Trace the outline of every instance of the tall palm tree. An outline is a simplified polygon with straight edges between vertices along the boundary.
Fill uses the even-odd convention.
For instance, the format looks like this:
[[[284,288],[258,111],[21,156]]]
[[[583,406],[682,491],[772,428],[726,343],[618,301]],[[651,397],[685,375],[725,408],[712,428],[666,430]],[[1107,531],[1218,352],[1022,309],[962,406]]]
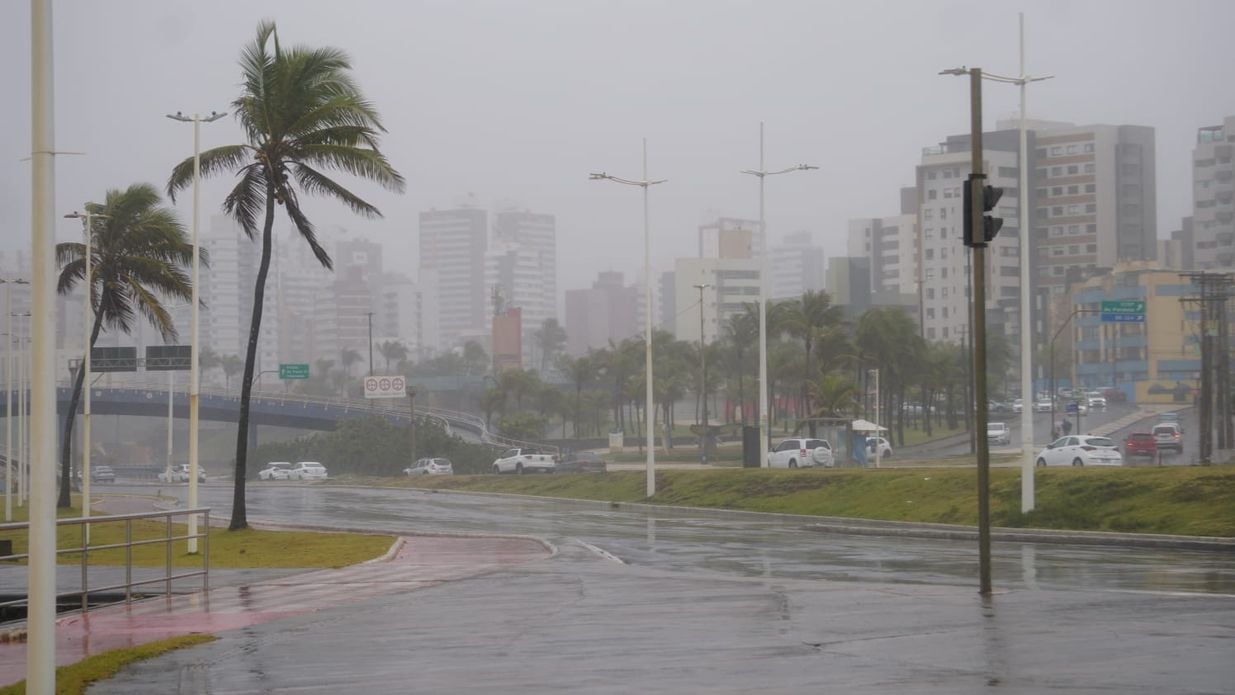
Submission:
[[[543,375],[546,371],[553,357],[563,349],[567,340],[567,335],[556,318],[548,318],[543,322],[541,327],[532,333],[540,353],[540,370]]]
[[[350,379],[350,370],[353,365],[361,361],[361,356],[359,352],[350,348],[345,348],[341,354],[341,363],[343,366],[345,375]]]
[[[224,355],[220,360],[220,366],[224,372],[225,378],[225,388],[230,390],[230,382],[231,378],[242,372],[244,367],[244,361],[238,355]]]
[[[231,530],[248,528],[245,489],[250,402],[264,302],[265,285],[272,253],[272,230],[277,206],[282,208],[323,267],[333,268],[329,254],[318,242],[315,228],[301,207],[301,193],[320,195],[340,201],[354,212],[369,218],[381,217],[379,210],[325,174],[332,169],[373,181],[389,190],[402,192],[405,182],[378,149],[379,135],[385,132],[378,114],[351,77],[350,58],[337,48],[281,47],[274,22],[263,22],[258,26],[255,39],[241,56],[242,89],[231,105],[245,132],[248,142],[211,149],[200,154],[202,175],[230,174],[239,180],[223,202],[223,209],[239,223],[250,239],[261,238],[261,247],[243,375],[237,433]],[[193,183],[193,161],[191,157],[176,165],[166,186],[171,195]]]
[[[203,373],[212,369],[220,368],[222,365],[221,357],[209,346],[201,346],[199,353],[198,361],[199,363],[199,370]]]
[[[786,303],[782,321],[782,328],[792,336],[803,341],[805,352],[806,371],[801,381],[802,410],[806,413],[811,413],[815,410],[811,404],[811,385],[818,377],[819,373],[814,367],[812,360],[814,349],[820,329],[838,326],[843,322],[843,311],[840,306],[832,304],[831,298],[828,292],[809,290],[799,298]],[[812,420],[809,427],[812,438],[816,435],[816,426]]]
[[[402,343],[398,341],[384,341],[378,345],[378,349],[385,361],[385,371],[389,375],[391,361],[400,362],[407,359],[409,352],[407,347]]]
[[[160,299],[191,299],[191,283],[185,269],[192,261],[192,248],[184,229],[172,210],[161,206],[161,198],[156,188],[148,184],[133,184],[125,190],[108,190],[103,204],[87,204],[86,209],[95,215],[89,232],[92,242],[91,257],[90,300],[94,309],[94,321],[88,343],[92,349],[104,327],[128,334],[134,327],[139,313],[168,341],[176,340],[177,334],[171,316]],[[70,507],[71,462],[71,439],[76,409],[83,389],[84,369],[78,369],[69,407],[66,414],[61,451],[61,482],[57,507]],[[81,282],[85,282],[85,244],[80,242],[57,244],[56,253],[61,270],[58,282],[58,293],[67,295]]]

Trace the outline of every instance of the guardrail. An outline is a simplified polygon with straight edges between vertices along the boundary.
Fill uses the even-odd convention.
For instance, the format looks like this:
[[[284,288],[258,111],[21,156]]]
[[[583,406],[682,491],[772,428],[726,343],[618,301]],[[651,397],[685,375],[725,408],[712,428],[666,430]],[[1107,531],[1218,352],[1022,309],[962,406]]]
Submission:
[[[82,613],[89,611],[90,592],[99,593],[124,589],[126,602],[131,602],[134,587],[164,583],[164,595],[171,596],[173,581],[202,577],[202,592],[209,589],[209,507],[163,511],[58,519],[57,526],[81,526],[81,545],[56,549],[57,556],[80,554],[81,582],[80,591],[56,593],[57,604],[64,598],[80,596]],[[89,583],[89,553],[123,548],[125,552],[125,582],[93,587]],[[165,561],[162,576],[135,580],[133,574],[132,551],[135,546],[163,544],[165,548]],[[191,538],[202,539],[201,568],[180,573],[173,573],[173,545],[179,541],[186,541]],[[122,521],[125,527],[124,542],[92,545],[89,541],[90,534],[84,531],[88,528]],[[154,538],[133,539],[133,521],[160,518],[164,520],[164,533]],[[197,534],[174,535],[172,517],[186,516],[198,513],[205,518]],[[0,538],[8,532],[28,532],[29,522],[0,523]],[[28,597],[0,602],[0,609],[26,605],[28,601]],[[28,552],[0,556],[0,561],[23,561],[29,558]]]

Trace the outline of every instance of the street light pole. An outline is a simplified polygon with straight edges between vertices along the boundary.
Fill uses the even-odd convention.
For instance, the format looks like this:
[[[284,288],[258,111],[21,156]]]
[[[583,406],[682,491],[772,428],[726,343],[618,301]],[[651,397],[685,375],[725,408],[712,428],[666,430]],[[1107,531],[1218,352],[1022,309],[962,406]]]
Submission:
[[[704,306],[704,291],[712,286],[709,284],[696,284],[692,286],[699,290],[700,344],[701,375],[700,394],[702,404],[701,463],[708,464],[710,439],[709,434],[709,424],[707,394],[707,375]]]
[[[13,483],[12,428],[13,410],[12,393],[14,385],[13,372],[14,367],[13,356],[13,344],[15,339],[12,322],[12,293],[14,284],[29,284],[23,279],[6,280],[0,277],[0,284],[5,284],[5,334],[6,338],[5,361],[5,460],[5,522],[12,521],[12,493]]]
[[[1055,399],[1057,390],[1055,368],[1055,354],[1054,349],[1056,339],[1078,313],[1101,313],[1101,310],[1087,309],[1079,307],[1074,307],[1073,311],[1067,316],[1052,336],[1049,346],[1050,392],[1049,397],[1051,405],[1049,426],[1052,431],[1052,437],[1054,437],[1055,417]],[[1079,419],[1078,421],[1078,432],[1079,430]]]
[[[761,120],[759,133],[760,153],[759,170],[743,170],[739,173],[756,176],[759,181],[760,278],[759,285],[759,411],[760,433],[760,467],[769,467],[768,452],[771,447],[771,432],[769,408],[769,383],[767,373],[767,324],[766,307],[768,299],[767,292],[769,270],[767,237],[765,219],[765,187],[764,182],[767,176],[783,174],[795,171],[815,170],[817,166],[803,164],[776,171],[766,171],[764,163],[764,125]]]
[[[366,313],[368,324],[368,352],[369,368],[368,372],[369,376],[374,376],[373,363],[373,345],[372,322],[372,317],[374,312],[371,311]]]
[[[199,224],[200,192],[200,124],[213,122],[222,118],[227,114],[212,111],[210,116],[204,118],[195,113],[192,117],[186,117],[180,112],[166,115],[171,120],[193,123],[194,163],[192,217],[191,239],[192,245],[191,328],[189,395],[189,508],[198,507],[199,441],[198,437],[200,372],[199,357],[199,287],[200,281]],[[194,514],[188,517],[187,549],[190,554],[197,554],[198,516]]]
[[[643,211],[645,254],[645,373],[646,388],[645,421],[647,454],[646,463],[646,497],[655,495],[655,464],[653,420],[654,416],[652,334],[652,278],[650,244],[649,186],[664,183],[667,179],[651,180],[647,178],[647,155],[646,138],[644,138],[642,155],[643,165],[643,176],[641,180],[627,179],[610,175],[604,172],[589,174],[590,180],[610,180],[621,184],[641,187],[643,191]]]
[[[82,496],[81,516],[90,517],[91,481],[90,460],[91,438],[91,376],[92,330],[94,320],[92,258],[93,223],[95,218],[108,218],[108,215],[97,214],[90,211],[90,204],[86,204],[86,213],[75,212],[64,215],[68,219],[82,219],[85,239],[84,264],[83,337],[83,361],[81,366],[83,383],[83,408],[81,456]],[[85,528],[87,543],[89,539],[89,524]]]

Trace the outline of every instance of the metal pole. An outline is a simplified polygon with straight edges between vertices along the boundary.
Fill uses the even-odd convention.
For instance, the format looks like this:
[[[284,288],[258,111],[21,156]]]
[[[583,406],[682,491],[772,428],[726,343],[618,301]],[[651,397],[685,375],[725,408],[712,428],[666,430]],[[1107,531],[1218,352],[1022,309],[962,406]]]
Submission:
[[[11,282],[6,284],[5,310],[6,334],[5,365],[5,448],[6,469],[5,482],[5,517],[6,523],[12,521],[12,489],[13,485],[12,444],[12,430],[13,410],[12,393],[14,384],[12,351],[13,337],[12,329],[11,300],[12,287]]]
[[[972,321],[971,341],[973,352],[975,432],[985,432],[988,416],[987,386],[986,381],[985,244],[976,244],[971,247]],[[982,239],[984,235],[984,196],[980,194],[984,171],[982,136],[981,68],[971,68],[969,72],[971,93],[971,133],[972,173],[979,178],[973,180],[973,190],[970,198],[971,230],[967,230],[973,239]],[[990,521],[989,514],[989,442],[987,437],[975,435],[977,455],[980,594],[988,597],[991,593]]]
[[[174,405],[174,372],[169,370],[168,375],[167,410],[166,443],[166,469],[169,482],[171,481],[174,437],[173,429]]]
[[[194,166],[192,220],[192,265],[190,359],[189,406],[189,461],[188,502],[189,508],[197,508],[199,504],[198,496],[199,456],[199,340],[199,281],[200,277],[199,250],[200,168],[200,116],[195,113],[193,117],[194,145]],[[196,554],[198,550],[198,515],[190,514],[188,518],[187,541],[187,553]],[[170,481],[170,463],[171,457],[169,452],[168,461]]]
[[[652,275],[650,245],[649,184],[647,173],[647,155],[646,138],[643,138],[643,179],[645,255],[645,338],[646,386],[645,421],[647,452],[646,467],[646,496],[651,497],[655,494],[654,447],[654,437],[652,424],[654,411],[653,386],[652,317]]]
[[[760,439],[760,466],[764,468],[769,466],[769,452],[771,448],[770,396],[767,369],[768,360],[767,337],[767,286],[769,270],[767,239],[765,224],[765,182],[766,174],[764,158],[764,124],[761,120],[759,131],[759,199],[760,267],[759,300],[758,314],[759,322],[759,405]]]
[[[1033,389],[1032,382],[1032,350],[1030,246],[1030,226],[1028,213],[1029,195],[1027,156],[1026,89],[1024,51],[1024,15],[1020,12],[1019,19],[1020,74],[1019,171],[1018,220],[1021,294],[1020,299],[1020,319],[1021,383],[1022,403],[1029,406]],[[1035,508],[1035,475],[1033,417],[1032,407],[1023,407],[1021,415],[1022,464],[1021,473],[1021,511],[1026,514]]]
[[[28,576],[27,692],[39,695],[50,694],[55,690],[56,503],[55,484],[55,452],[56,394],[54,376],[55,342],[54,195],[55,185],[54,158],[54,116],[53,15],[52,0],[31,0],[32,70],[32,225],[31,229],[33,342],[34,347],[32,390],[33,421],[32,436],[35,481],[31,486]]]
[[[707,374],[704,306],[704,290],[711,286],[707,284],[698,284],[693,286],[699,290],[700,348],[701,371],[700,394],[702,401],[702,428],[700,452],[702,464],[707,464],[709,455],[709,438],[708,427],[709,423],[707,395]]]
[[[83,398],[82,445],[81,459],[82,493],[81,516],[90,517],[91,474],[90,467],[91,427],[91,354],[92,350],[91,337],[94,314],[92,301],[93,291],[92,262],[93,214],[87,209],[84,216],[85,234],[86,239],[84,259],[85,281],[83,324],[84,359],[82,364],[84,393]],[[89,542],[90,525],[86,524],[83,531],[85,544]]]
[[[415,410],[415,400],[416,392],[412,389],[408,389],[407,393],[409,398],[409,443],[412,465],[416,463],[416,433]]]
[[[879,386],[879,382],[880,370],[877,368],[873,370],[874,380],[874,410],[876,427],[878,427],[878,423],[880,411]],[[875,458],[874,467],[879,469],[881,462],[881,447],[878,441],[875,448]],[[877,428],[875,434],[877,439],[881,436]]]
[[[373,347],[372,324],[372,318],[373,312],[367,312],[368,328],[368,342],[369,376],[374,376],[373,363]]]
[[[19,316],[18,333],[22,335],[18,342],[17,351],[18,414],[17,424],[18,428],[18,506],[24,508],[28,492],[28,456],[27,447],[28,421],[27,416],[28,412],[27,399],[28,394],[27,381],[27,363],[25,349],[25,333],[21,326],[21,316]]]

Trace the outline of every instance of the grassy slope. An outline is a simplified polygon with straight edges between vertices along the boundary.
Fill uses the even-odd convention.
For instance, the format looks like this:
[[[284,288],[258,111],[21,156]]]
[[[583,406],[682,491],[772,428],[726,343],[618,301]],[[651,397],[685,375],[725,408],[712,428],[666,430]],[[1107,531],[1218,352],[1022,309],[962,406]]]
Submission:
[[[646,501],[663,504],[872,519],[975,525],[977,496],[974,469],[828,470],[750,470],[662,471],[657,475],[658,491],[652,500],[644,499],[644,472],[541,476],[461,476],[421,479],[354,479],[360,483],[424,488],[498,492],[611,501]],[[1082,530],[1092,530],[1235,537],[1235,467],[1172,467],[1168,468],[1070,469],[1039,470],[1036,480],[1037,510],[1021,515],[1019,470],[997,469],[991,470],[992,520],[997,526]]]

